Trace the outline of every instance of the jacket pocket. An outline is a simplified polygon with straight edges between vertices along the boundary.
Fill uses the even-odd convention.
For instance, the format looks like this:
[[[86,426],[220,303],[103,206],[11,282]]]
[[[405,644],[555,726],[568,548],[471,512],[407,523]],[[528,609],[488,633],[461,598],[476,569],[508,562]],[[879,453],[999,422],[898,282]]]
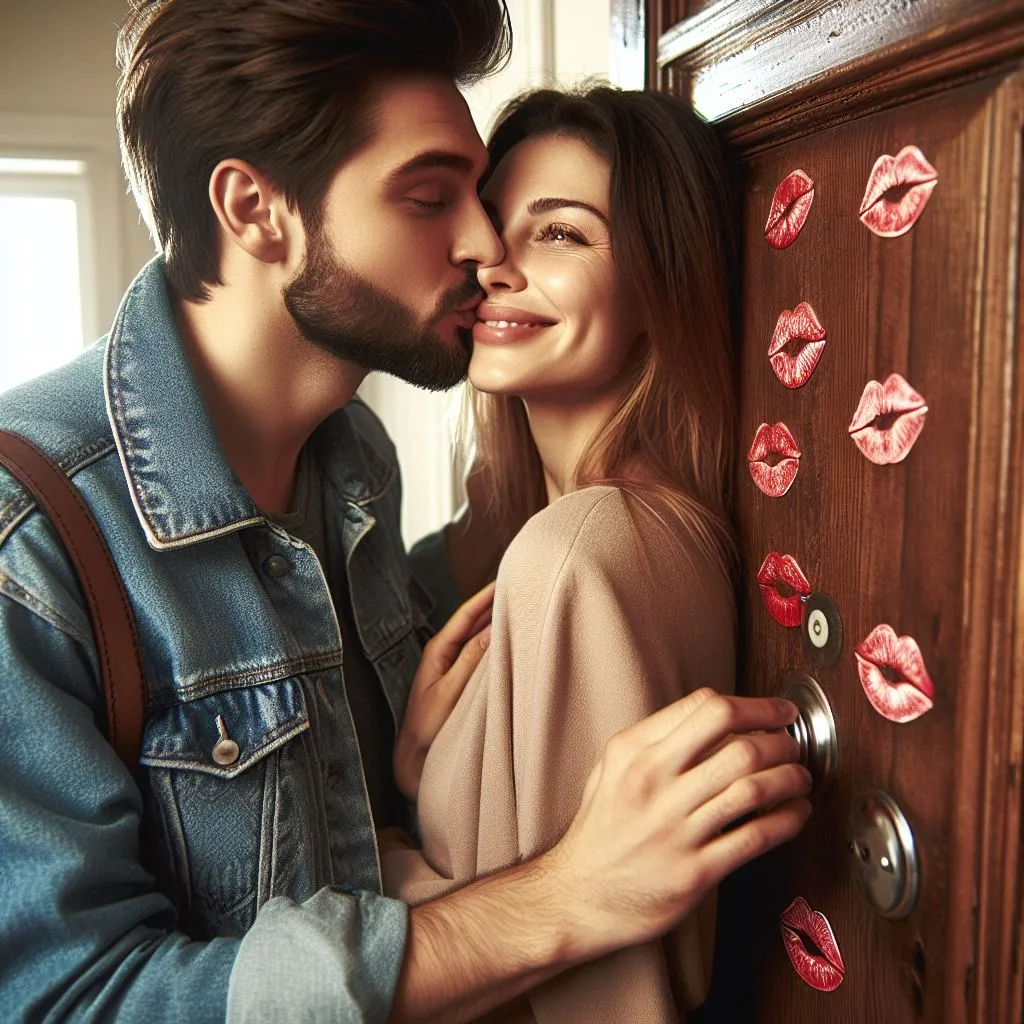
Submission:
[[[316,825],[322,796],[316,785],[315,754],[309,741],[310,720],[301,676],[256,686],[226,690],[158,711],[146,724],[140,762],[148,768],[149,796],[159,832],[152,840],[157,849],[149,851],[159,883],[177,905],[185,927],[193,938],[245,934],[262,903],[279,892],[313,893],[320,875]],[[287,828],[287,822],[305,822],[307,829]]]

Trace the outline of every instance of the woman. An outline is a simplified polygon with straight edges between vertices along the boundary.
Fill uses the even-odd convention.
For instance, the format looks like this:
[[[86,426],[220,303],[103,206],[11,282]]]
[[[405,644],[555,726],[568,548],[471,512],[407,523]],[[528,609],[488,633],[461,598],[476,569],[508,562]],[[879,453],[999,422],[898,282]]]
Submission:
[[[551,848],[564,832],[580,803],[588,773],[611,735],[701,685],[731,691],[734,667],[733,545],[727,521],[733,440],[733,386],[727,284],[728,189],[714,133],[693,114],[669,97],[596,88],[572,96],[545,90],[522,98],[507,111],[490,144],[491,169],[481,195],[506,249],[504,262],[478,272],[486,297],[478,312],[469,376],[476,454],[508,547],[498,571],[489,648],[429,751],[420,779],[398,754],[395,771],[409,796],[417,790],[422,852],[387,849],[384,860],[386,890],[416,903]],[[663,941],[622,951],[544,983],[508,1011],[509,1018],[547,1022],[670,1021],[703,998],[709,974],[714,912],[713,899]]]

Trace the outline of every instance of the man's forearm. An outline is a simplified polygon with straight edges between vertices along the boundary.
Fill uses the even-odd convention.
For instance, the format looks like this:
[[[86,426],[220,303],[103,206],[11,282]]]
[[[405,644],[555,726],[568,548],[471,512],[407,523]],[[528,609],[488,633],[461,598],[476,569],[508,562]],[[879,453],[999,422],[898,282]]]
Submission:
[[[458,1022],[471,1020],[512,999],[591,955],[581,943],[564,887],[554,881],[555,873],[547,870],[544,856],[537,860],[478,881],[442,899],[411,909],[405,956],[397,984],[391,1022],[428,1021]]]

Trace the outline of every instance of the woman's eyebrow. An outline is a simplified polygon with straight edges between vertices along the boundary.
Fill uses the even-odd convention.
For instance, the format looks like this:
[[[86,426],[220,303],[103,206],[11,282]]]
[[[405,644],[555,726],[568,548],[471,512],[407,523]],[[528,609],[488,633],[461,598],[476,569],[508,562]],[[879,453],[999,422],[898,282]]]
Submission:
[[[608,219],[604,213],[596,207],[584,201],[560,197],[537,198],[529,203],[527,209],[531,215],[546,213],[565,208],[576,208],[585,210],[598,217],[608,228],[609,224]]]

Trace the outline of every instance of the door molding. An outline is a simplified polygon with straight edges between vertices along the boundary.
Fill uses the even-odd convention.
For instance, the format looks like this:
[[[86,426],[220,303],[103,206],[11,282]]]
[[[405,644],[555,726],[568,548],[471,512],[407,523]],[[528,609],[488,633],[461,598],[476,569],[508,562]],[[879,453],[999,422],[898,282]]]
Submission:
[[[1014,0],[908,0],[895,6],[890,0],[832,0],[720,0],[663,32],[658,38],[647,77],[671,93],[690,96],[696,109],[710,120],[725,121],[732,139],[751,154],[778,135],[783,124],[790,139],[877,109],[909,101],[935,90],[1009,69],[1024,58],[1024,1]]]

